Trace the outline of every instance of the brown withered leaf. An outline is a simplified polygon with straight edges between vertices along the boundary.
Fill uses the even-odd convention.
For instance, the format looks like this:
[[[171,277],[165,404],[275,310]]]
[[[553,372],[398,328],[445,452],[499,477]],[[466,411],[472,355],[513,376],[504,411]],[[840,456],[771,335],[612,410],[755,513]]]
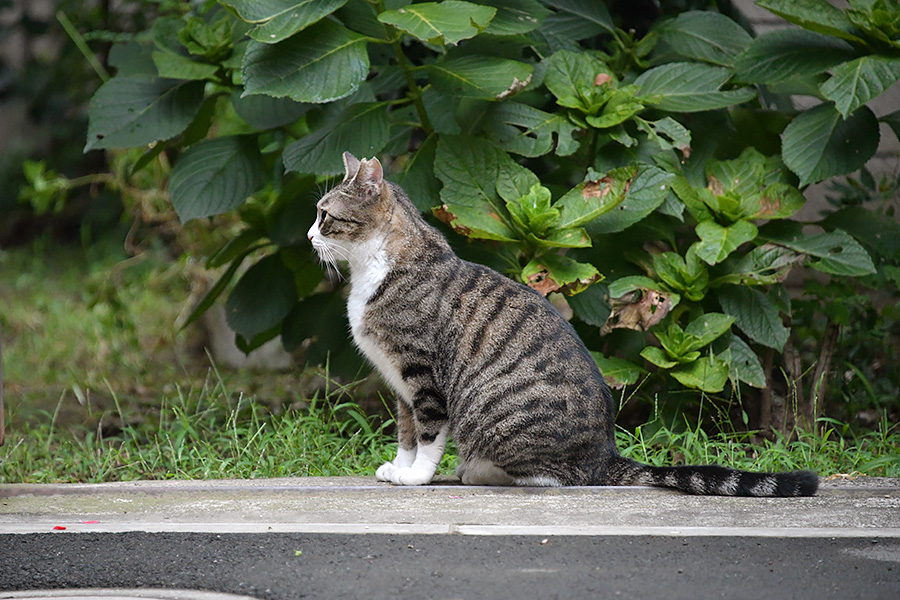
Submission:
[[[610,175],[606,175],[598,180],[587,182],[582,190],[581,194],[584,199],[597,198],[603,198],[611,192],[618,181]],[[632,178],[624,180],[624,186],[622,192],[623,195],[627,193],[632,182]]]
[[[431,210],[437,219],[451,227],[455,231],[460,234],[468,237],[472,230],[460,224],[453,224],[457,217],[453,213],[449,211],[447,204],[443,204],[439,207],[436,207]]]
[[[527,276],[527,285],[540,293],[545,297],[551,293],[560,290],[562,286],[552,278],[547,270],[543,270]]]
[[[571,295],[580,292],[602,278],[602,276],[598,273],[590,277],[577,279],[565,283],[561,283],[556,280],[546,268],[531,274],[526,277],[526,284],[546,297],[551,293],[558,292],[564,295]]]
[[[609,74],[601,72],[595,77],[594,86],[600,86],[605,84],[612,80],[612,78]]]
[[[710,175],[708,179],[708,184],[707,188],[712,191],[714,195],[718,196],[724,194],[724,187],[722,183],[714,176]]]
[[[516,94],[525,89],[530,83],[533,75],[530,72],[525,79],[520,81],[518,78],[514,77],[511,86],[496,96],[496,99],[503,100]]]
[[[640,331],[647,330],[661,321],[672,310],[672,303],[670,295],[660,291],[641,288],[630,292],[624,295],[610,300],[611,312],[606,322],[601,328],[600,333],[604,335],[617,328],[626,328]]]

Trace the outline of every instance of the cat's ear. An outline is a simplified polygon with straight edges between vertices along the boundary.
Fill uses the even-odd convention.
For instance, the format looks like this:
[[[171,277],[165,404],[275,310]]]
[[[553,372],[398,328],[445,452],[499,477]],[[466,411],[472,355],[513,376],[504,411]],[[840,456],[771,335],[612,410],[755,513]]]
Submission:
[[[371,198],[380,198],[383,184],[383,168],[380,162],[376,157],[369,160],[363,159],[359,164],[358,170],[354,179],[355,183],[364,189]]]
[[[349,152],[343,152],[343,160],[345,168],[345,175],[343,182],[351,181],[358,173],[360,165],[360,161]]]

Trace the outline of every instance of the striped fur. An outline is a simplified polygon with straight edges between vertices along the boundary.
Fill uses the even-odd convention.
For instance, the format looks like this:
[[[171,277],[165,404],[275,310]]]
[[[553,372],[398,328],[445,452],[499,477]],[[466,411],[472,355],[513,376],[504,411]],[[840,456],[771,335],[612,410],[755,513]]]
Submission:
[[[742,472],[717,466],[649,467],[621,457],[615,446],[612,395],[592,357],[571,326],[540,294],[484,266],[460,260],[438,231],[426,223],[401,188],[384,180],[379,161],[360,161],[345,153],[346,178],[318,202],[319,215],[308,236],[324,261],[348,260],[351,274],[348,308],[353,338],[362,352],[376,366],[398,396],[399,457],[378,469],[377,478],[397,484],[422,484],[431,481],[449,433],[456,443],[460,464],[457,473],[464,483],[506,485],[648,485],[669,487],[695,494],[763,496],[799,496],[815,494],[819,479],[811,472],[768,474]]]

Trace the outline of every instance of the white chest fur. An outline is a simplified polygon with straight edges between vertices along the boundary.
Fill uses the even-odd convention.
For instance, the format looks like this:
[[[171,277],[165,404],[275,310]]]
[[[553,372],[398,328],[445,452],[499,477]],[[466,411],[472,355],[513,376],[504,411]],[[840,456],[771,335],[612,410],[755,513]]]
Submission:
[[[357,260],[351,260],[351,288],[348,300],[348,317],[354,341],[363,354],[372,362],[386,381],[399,396],[408,403],[412,400],[410,390],[397,368],[374,338],[364,334],[364,321],[367,302],[378,289],[390,269],[384,249],[372,244],[372,248],[361,248]]]

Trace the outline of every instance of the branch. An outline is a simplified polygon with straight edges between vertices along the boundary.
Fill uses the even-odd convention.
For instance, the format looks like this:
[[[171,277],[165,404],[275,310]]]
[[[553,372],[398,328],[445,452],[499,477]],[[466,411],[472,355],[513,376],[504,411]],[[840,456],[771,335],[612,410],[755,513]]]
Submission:
[[[829,321],[826,326],[814,374],[807,415],[808,422],[811,428],[815,427],[819,416],[822,412],[821,408],[824,402],[830,373],[832,360],[840,333],[840,326]]]

